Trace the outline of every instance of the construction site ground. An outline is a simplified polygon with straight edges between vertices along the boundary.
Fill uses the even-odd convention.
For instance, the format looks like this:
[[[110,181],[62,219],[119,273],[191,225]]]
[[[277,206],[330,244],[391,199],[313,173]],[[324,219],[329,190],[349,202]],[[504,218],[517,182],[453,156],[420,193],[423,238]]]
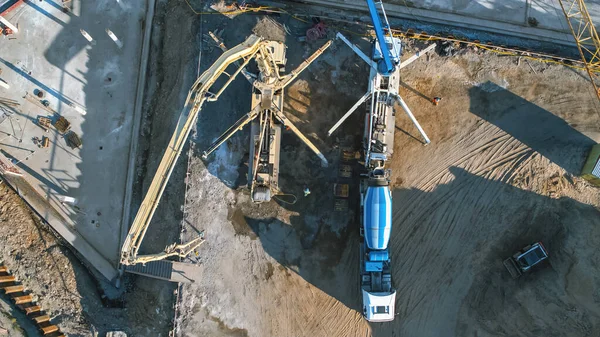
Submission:
[[[174,328],[178,336],[515,336],[594,336],[600,333],[598,242],[600,224],[598,191],[577,176],[590,146],[600,141],[599,103],[583,71],[458,45],[453,57],[431,53],[403,69],[401,94],[433,142],[425,147],[415,127],[398,106],[392,174],[394,207],[391,244],[394,284],[397,289],[396,318],[392,323],[370,324],[361,317],[359,281],[359,235],[357,183],[361,160],[350,161],[353,168],[347,212],[334,212],[333,183],[344,181],[337,176],[343,148],[360,151],[363,112],[361,108],[329,139],[326,132],[367,90],[368,66],[338,40],[286,90],[286,115],[326,154],[331,166],[323,169],[317,157],[289,131],[283,134],[280,187],[285,196],[266,204],[253,205],[245,188],[249,131],[240,132],[204,161],[200,156],[203,150],[250,108],[250,85],[240,76],[216,102],[204,105],[194,133],[171,178],[142,247],[143,253],[157,252],[178,239],[188,240],[204,229],[207,241],[187,261],[200,266],[192,282],[181,286],[177,297],[173,283],[129,275],[126,279],[124,296],[116,302],[101,298],[95,279],[7,187],[0,187],[0,257],[31,290],[40,295],[42,304],[69,336],[93,336],[95,331],[123,330],[134,336],[167,336],[175,313],[171,305],[177,300],[178,309]],[[202,37],[210,31],[223,30],[223,39],[229,48],[243,41],[252,31],[271,38],[286,38],[289,71],[327,41],[297,42],[313,24],[284,15],[269,17],[285,25],[290,34],[283,34],[260,14],[243,14],[232,20],[220,15],[195,15],[185,1],[159,0],[153,26],[138,156],[138,179],[134,186],[132,211],[136,209],[169,140],[192,82],[222,53]],[[517,280],[511,279],[501,261],[534,241],[543,241],[551,258],[537,270]],[[359,35],[362,27],[326,22],[330,39],[339,29],[367,52],[371,44]],[[0,324],[18,324],[27,332],[27,321],[8,304],[0,306]],[[405,58],[429,44],[406,40]],[[443,98],[437,107],[430,102],[435,95]],[[196,0],[191,3],[199,11],[205,11]],[[291,206],[292,194],[299,200]],[[303,188],[312,190],[305,198]]]

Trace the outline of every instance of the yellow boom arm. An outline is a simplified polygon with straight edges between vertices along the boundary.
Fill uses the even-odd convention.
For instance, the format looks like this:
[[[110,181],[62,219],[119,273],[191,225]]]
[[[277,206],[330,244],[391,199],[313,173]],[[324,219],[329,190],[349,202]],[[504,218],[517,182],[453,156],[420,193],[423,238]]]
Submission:
[[[245,42],[223,53],[210,68],[205,71],[196,81],[189,92],[185,106],[179,118],[176,128],[140,207],[125,239],[121,252],[121,263],[127,265],[142,263],[163,259],[169,256],[181,256],[190,252],[204,241],[200,238],[183,245],[172,245],[166,248],[164,252],[143,257],[137,255],[138,251],[176,162],[179,157],[204,102],[215,100],[255,55],[265,43],[259,36],[251,35]],[[223,73],[230,77],[216,95],[209,91],[214,83]],[[225,73],[226,67],[239,60],[243,60],[238,70],[231,75]]]

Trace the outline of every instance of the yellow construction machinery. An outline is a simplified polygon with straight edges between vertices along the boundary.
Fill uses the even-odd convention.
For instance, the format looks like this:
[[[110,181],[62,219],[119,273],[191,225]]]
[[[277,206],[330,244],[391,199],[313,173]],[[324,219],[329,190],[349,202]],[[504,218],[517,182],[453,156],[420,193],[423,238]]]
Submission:
[[[121,250],[121,262],[124,266],[161,260],[173,256],[185,257],[204,241],[202,233],[198,238],[184,244],[171,244],[161,253],[139,256],[138,251],[176,162],[179,157],[200,110],[206,101],[216,101],[238,74],[242,73],[253,84],[252,110],[234,125],[205,152],[205,157],[213,150],[227,140],[234,133],[245,125],[258,118],[251,140],[253,159],[251,166],[252,191],[258,201],[267,201],[271,191],[278,192],[277,179],[278,172],[273,170],[269,171],[270,163],[278,164],[279,152],[278,145],[281,125],[288,128],[301,138],[321,159],[326,166],[327,161],[321,153],[283,114],[283,89],[290,83],[331,44],[331,40],[293,71],[285,76],[280,73],[285,62],[285,47],[282,43],[265,40],[255,35],[251,35],[242,43],[228,50],[221,42],[220,47],[225,51],[195,82],[190,90],[175,130],[148,190],[137,213]],[[258,75],[251,74],[244,69],[252,59],[256,59],[259,71]],[[211,88],[222,74],[229,77],[219,89]],[[225,70],[233,64],[238,68],[230,74]]]
[[[600,92],[596,82],[600,71],[600,39],[586,6],[584,0],[559,0],[560,5],[566,18],[568,24],[575,41],[586,70],[590,79],[591,83],[598,98],[600,101]]]

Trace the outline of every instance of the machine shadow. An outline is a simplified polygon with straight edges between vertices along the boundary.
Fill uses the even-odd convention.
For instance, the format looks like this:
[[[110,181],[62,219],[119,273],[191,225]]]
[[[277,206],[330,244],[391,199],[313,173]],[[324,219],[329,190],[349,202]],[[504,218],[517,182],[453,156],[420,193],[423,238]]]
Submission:
[[[487,308],[489,303],[503,300],[506,306],[517,308],[526,304],[531,294],[525,294],[521,297],[508,295],[514,287],[530,288],[541,282],[553,292],[564,286],[560,273],[569,269],[573,258],[559,254],[573,246],[566,247],[566,240],[582,240],[579,235],[570,238],[572,221],[579,218],[578,230],[591,230],[598,227],[600,213],[593,207],[568,198],[552,198],[510,186],[509,181],[495,180],[473,174],[461,168],[451,167],[447,174],[454,178],[430,192],[415,189],[397,189],[393,191],[394,209],[394,225],[390,242],[393,265],[394,286],[397,290],[396,321],[371,324],[372,336],[389,336],[418,331],[438,335],[452,331],[469,316],[489,320],[494,320]],[[358,219],[350,220],[335,231],[332,226],[322,223],[316,232],[306,231],[306,223],[315,220],[309,212],[291,218],[289,224],[275,218],[245,217],[246,224],[262,245],[265,252],[288,270],[296,273],[308,282],[353,310],[360,312]],[[502,260],[521,248],[536,241],[542,241],[551,254],[551,262],[518,280],[513,280],[503,266]],[[481,301],[480,292],[492,288],[491,294],[496,297]],[[543,311],[540,315],[555,315],[551,308],[537,308]],[[424,321],[432,322],[427,328],[413,325]],[[587,308],[572,303],[579,310],[591,314]],[[514,333],[518,335],[518,327],[514,327]]]
[[[470,112],[496,126],[573,175],[578,175],[583,165],[587,151],[595,142],[569,125],[566,121],[546,110],[499,86],[489,81],[470,89]]]
[[[350,49],[335,50],[335,55],[345,60],[342,65],[343,71],[332,65],[331,46],[294,80],[285,88],[283,109],[284,113],[289,119],[325,156],[330,162],[334,162],[339,138],[360,133],[362,117],[358,112],[352,115],[344,125],[344,134],[341,130],[331,137],[327,137],[327,131],[366,90],[367,82],[342,87],[341,82],[356,83],[355,77],[369,76],[366,67],[355,67],[356,60]],[[206,102],[199,114],[197,125],[197,133],[192,138],[195,143],[193,157],[200,157],[210,146],[212,142],[249,111],[251,106],[252,86],[240,74],[226,89],[217,102]],[[317,155],[290,130],[283,128],[281,135],[279,186],[282,193],[294,195],[300,199],[306,184],[312,191],[320,189],[319,184],[314,184],[323,169]],[[250,149],[250,127],[249,123],[203,160],[210,174],[220,179],[229,188],[243,190],[247,190],[248,157]],[[291,42],[286,45],[286,75],[295,69],[310,55],[327,42],[326,38],[304,44]],[[236,24],[236,30],[225,30],[222,37],[230,48],[244,41],[245,37],[252,33],[252,27],[256,25],[257,18],[240,16]],[[201,72],[208,68],[222,53],[219,48],[203,50]],[[299,23],[291,17],[280,17],[281,23],[303,32],[313,24]],[[228,19],[216,16],[209,19],[216,25],[226,23]],[[228,78],[222,75],[213,87],[218,89]],[[255,74],[258,70],[253,60],[246,69]],[[237,68],[231,64],[227,69],[231,73]],[[287,203],[277,201],[283,208],[288,208]],[[239,34],[244,30],[247,34]]]
[[[525,293],[520,296],[514,295],[514,288],[525,289],[545,287],[552,293],[563,291],[565,286],[561,273],[567,273],[575,257],[561,252],[573,251],[574,245],[585,243],[573,241],[587,237],[570,232],[581,231],[592,231],[599,226],[599,211],[592,206],[564,197],[555,199],[511,186],[510,181],[496,180],[473,174],[462,168],[450,167],[447,173],[449,181],[428,192],[414,188],[393,190],[393,229],[390,241],[394,284],[397,291],[396,318],[393,322],[371,324],[373,336],[428,335],[464,336],[477,335],[476,328],[469,328],[468,321],[495,321],[495,315],[507,308],[519,309],[535,303],[535,294]],[[550,263],[517,280],[513,280],[502,264],[503,260],[524,246],[541,240],[550,252]],[[329,294],[349,303],[359,299],[347,297],[353,293],[339,294],[334,292]],[[536,327],[510,326],[508,335],[519,335],[520,329],[528,328],[534,331]],[[542,311],[540,317],[558,315],[551,307],[536,308]],[[595,314],[574,301],[571,305],[588,314]],[[306,279],[317,286],[331,287],[318,279]],[[496,310],[488,310],[491,303],[504,303]],[[350,276],[349,281],[356,285],[357,274]],[[357,267],[348,265],[341,267],[358,272]],[[346,261],[358,264],[358,255]],[[311,263],[305,263],[302,268],[315,268]],[[299,275],[311,275],[300,268]],[[430,322],[426,328],[419,322]],[[472,332],[459,331],[458,326]],[[263,242],[269,239],[258,236]],[[577,227],[572,228],[577,218]],[[486,299],[480,298],[483,291]]]

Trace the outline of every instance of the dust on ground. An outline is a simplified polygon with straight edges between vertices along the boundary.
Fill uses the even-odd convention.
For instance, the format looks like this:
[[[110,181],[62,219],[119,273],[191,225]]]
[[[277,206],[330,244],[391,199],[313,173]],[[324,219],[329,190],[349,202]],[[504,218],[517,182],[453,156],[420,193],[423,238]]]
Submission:
[[[367,66],[341,43],[336,43],[287,89],[286,114],[326,155],[334,165],[322,170],[316,157],[290,133],[283,134],[280,185],[283,191],[299,198],[294,206],[280,200],[253,206],[245,189],[248,135],[241,131],[204,162],[198,154],[249,108],[250,87],[242,79],[228,89],[218,102],[205,105],[199,119],[189,162],[184,218],[184,240],[205,229],[207,241],[198,251],[203,276],[182,288],[177,330],[179,336],[410,336],[529,335],[536,333],[560,336],[576,330],[578,335],[595,335],[600,331],[595,290],[600,283],[594,261],[599,258],[593,244],[598,234],[598,191],[576,176],[589,146],[598,140],[597,101],[583,74],[564,67],[535,63],[528,62],[467,48],[452,57],[426,56],[404,69],[401,93],[433,142],[423,147],[417,130],[398,106],[394,159],[391,164],[394,201],[394,228],[391,241],[395,285],[398,290],[397,317],[393,323],[370,324],[361,317],[358,283],[358,223],[355,218],[356,200],[352,199],[348,213],[333,212],[333,191],[341,147],[358,149],[363,125],[359,110],[329,139],[325,132],[367,91]],[[552,254],[549,263],[530,275],[514,281],[503,268],[502,260],[527,244],[542,240]],[[257,22],[255,16],[240,16],[234,20],[204,16],[202,30],[225,29],[224,39],[229,48],[243,41]],[[286,38],[290,70],[324,42],[306,44],[295,41],[312,24],[301,24],[284,16],[275,18],[292,32]],[[213,62],[219,51],[202,53],[202,70]],[[409,42],[406,57],[423,47]],[[429,99],[442,96],[442,103],[435,107]],[[301,196],[304,185],[313,191],[307,198]],[[366,51],[369,43],[354,39]],[[355,175],[361,166],[355,162]]]

